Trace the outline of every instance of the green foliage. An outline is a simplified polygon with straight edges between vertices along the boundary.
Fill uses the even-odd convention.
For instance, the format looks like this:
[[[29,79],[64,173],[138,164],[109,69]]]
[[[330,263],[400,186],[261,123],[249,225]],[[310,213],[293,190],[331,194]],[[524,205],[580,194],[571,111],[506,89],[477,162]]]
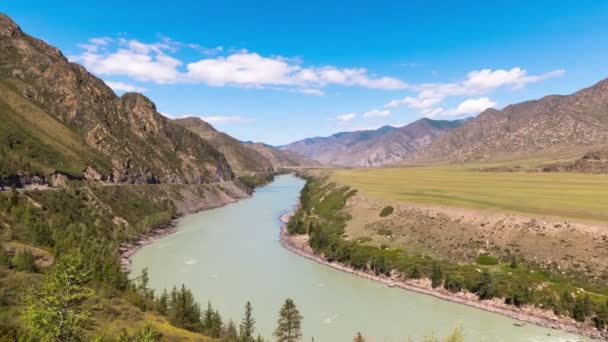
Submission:
[[[601,331],[607,328],[608,326],[608,301],[606,301],[597,311],[597,313],[593,320],[596,328]]]
[[[161,334],[151,325],[148,324],[138,330],[134,337],[130,340],[134,342],[152,342],[159,341],[161,336]]]
[[[183,285],[179,291],[176,287],[173,287],[169,297],[168,312],[168,316],[171,323],[176,326],[192,331],[203,331],[203,323],[201,320],[201,314],[200,305],[195,301],[191,291]]]
[[[594,301],[605,301],[608,293],[608,287],[570,278],[538,268],[531,264],[515,263],[501,265],[495,257],[488,255],[481,255],[476,259],[479,264],[494,266],[480,272],[475,264],[459,264],[447,261],[436,260],[429,256],[410,254],[398,249],[379,248],[369,245],[362,245],[367,239],[349,240],[344,239],[344,229],[349,218],[342,208],[352,191],[347,187],[340,187],[333,183],[327,183],[325,179],[309,178],[301,193],[301,208],[292,218],[291,222],[297,222],[297,226],[309,234],[309,243],[314,252],[329,261],[336,261],[355,269],[374,273],[380,275],[389,275],[394,271],[405,277],[414,278],[425,277],[430,278],[433,286],[441,286],[441,277],[443,277],[443,287],[452,293],[467,291],[477,294],[480,299],[503,298],[507,303],[517,306],[532,304],[545,309],[552,309],[559,315],[572,315],[575,300],[570,296],[557,296],[564,289],[571,291],[580,288],[597,293],[597,299],[591,298],[592,310],[597,315],[600,305],[594,305]],[[542,284],[549,284],[535,291],[530,290]]]
[[[16,253],[12,260],[11,264],[16,270],[28,272],[34,272],[38,269],[35,263],[35,259],[30,248],[20,248]]]
[[[222,320],[220,315],[218,311],[214,310],[210,302],[208,302],[207,309],[204,311],[202,324],[203,326],[203,330],[205,334],[211,337],[219,338],[221,334],[222,330]]]
[[[589,315],[591,314],[592,310],[589,294],[585,294],[584,296],[578,296],[575,300],[574,305],[572,311],[572,318],[579,322],[584,322]]]
[[[393,213],[394,211],[394,207],[390,206],[385,206],[381,211],[379,215],[381,217],[386,217]]]
[[[303,318],[292,299],[288,298],[285,302],[280,311],[276,329],[274,335],[278,342],[296,342],[300,340],[302,336],[301,329],[301,323]]]
[[[11,266],[11,259],[7,252],[0,246],[0,266],[9,267]]]
[[[436,288],[442,285],[443,281],[443,274],[440,265],[436,263],[434,264],[433,265],[432,274],[431,276],[432,288]]]
[[[90,321],[90,313],[83,306],[84,301],[93,295],[93,291],[85,286],[89,274],[84,267],[83,255],[77,249],[60,257],[49,273],[45,276],[41,286],[30,292],[26,298],[26,307],[22,315],[24,324],[33,336],[44,341],[69,341],[77,339],[82,335],[82,330],[87,327]]]
[[[492,276],[488,270],[483,270],[481,276],[479,283],[475,292],[481,300],[485,300],[494,298],[496,296],[496,292],[493,281]]]
[[[520,307],[529,303],[533,301],[533,291],[524,285],[520,285],[510,290],[505,298],[505,303],[516,306],[516,307]]]
[[[480,265],[498,265],[499,262],[497,258],[487,254],[479,254],[476,259],[476,263]]]
[[[465,287],[464,280],[462,277],[449,274],[445,276],[444,284],[444,288],[450,292],[452,293],[456,293],[461,291],[466,288]]]
[[[252,304],[248,301],[245,306],[245,313],[240,325],[240,334],[242,342],[253,342],[254,340],[255,324],[256,322],[252,314]]]

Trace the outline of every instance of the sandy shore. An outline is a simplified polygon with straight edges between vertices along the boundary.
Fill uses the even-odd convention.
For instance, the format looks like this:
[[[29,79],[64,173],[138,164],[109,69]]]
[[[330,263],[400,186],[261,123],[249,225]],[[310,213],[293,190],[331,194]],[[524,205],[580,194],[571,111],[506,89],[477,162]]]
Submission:
[[[466,292],[452,293],[441,287],[433,289],[429,279],[402,280],[396,273],[392,277],[379,276],[371,272],[364,272],[336,262],[329,262],[320,256],[316,255],[308,243],[308,235],[302,235],[290,236],[287,232],[286,225],[293,212],[282,215],[280,219],[282,224],[280,235],[281,244],[292,252],[321,264],[365,278],[383,283],[390,287],[395,287],[428,295],[453,302],[466,305],[487,311],[504,315],[521,321],[589,337],[600,339],[608,339],[608,334],[599,331],[593,327],[581,324],[569,318],[556,316],[552,311],[542,310],[532,306],[527,306],[520,308],[505,304],[502,299],[487,300],[483,301],[478,300],[475,294]]]

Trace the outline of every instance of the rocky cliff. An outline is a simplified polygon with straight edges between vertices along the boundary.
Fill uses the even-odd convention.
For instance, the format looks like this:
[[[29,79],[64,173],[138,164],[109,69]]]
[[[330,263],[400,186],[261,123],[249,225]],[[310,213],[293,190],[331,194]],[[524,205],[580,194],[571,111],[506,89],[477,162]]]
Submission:
[[[119,97],[102,81],[77,64],[70,63],[59,50],[40,40],[27,35],[7,16],[0,14],[0,119],[4,120],[0,132],[0,155],[4,163],[0,170],[0,178],[6,179],[12,175],[34,174],[45,177],[58,170],[71,176],[113,182],[140,183],[204,183],[233,179],[233,173],[224,156],[212,145],[195,134],[160,115],[151,101],[141,94],[127,93]]]

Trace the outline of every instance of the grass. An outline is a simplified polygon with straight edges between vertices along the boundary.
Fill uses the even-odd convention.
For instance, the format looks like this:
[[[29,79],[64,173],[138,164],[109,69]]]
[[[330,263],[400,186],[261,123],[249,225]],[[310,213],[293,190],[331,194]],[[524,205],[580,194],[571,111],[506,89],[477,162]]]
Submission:
[[[338,183],[348,185],[359,190],[366,196],[387,200],[480,209],[492,209],[517,213],[554,216],[566,218],[608,222],[608,183],[608,175],[601,175],[558,173],[494,172],[473,171],[470,166],[426,166],[420,167],[386,168],[376,169],[336,169],[327,171],[333,180]]]

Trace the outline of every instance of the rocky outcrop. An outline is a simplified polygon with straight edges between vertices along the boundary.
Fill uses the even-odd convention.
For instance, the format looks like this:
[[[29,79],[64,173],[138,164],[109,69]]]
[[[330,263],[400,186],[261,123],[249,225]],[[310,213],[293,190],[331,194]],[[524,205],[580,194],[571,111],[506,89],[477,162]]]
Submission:
[[[69,62],[59,50],[22,32],[17,25],[6,16],[0,14],[0,81],[4,86],[0,91],[9,93],[24,105],[33,105],[44,114],[51,117],[77,136],[81,143],[94,152],[85,156],[76,152],[77,146],[61,146],[52,151],[61,155],[62,160],[80,160],[81,170],[86,170],[85,166],[95,169],[97,174],[86,173],[85,178],[102,179],[113,182],[138,183],[201,183],[231,180],[234,175],[225,158],[215,147],[191,132],[160,115],[152,101],[140,94],[128,93],[119,97],[102,81],[85,70],[82,66]],[[49,128],[39,125],[34,130],[23,125],[37,125],[22,118],[30,114],[23,112],[23,107],[7,102],[9,119],[22,123],[24,135],[36,131],[36,136],[26,138],[37,141],[54,139],[61,143],[62,137]],[[34,163],[51,170],[61,168],[61,162],[50,161],[41,156],[26,156]],[[13,148],[9,153],[20,153]]]
[[[589,152],[577,161],[570,163],[559,163],[543,166],[539,171],[546,172],[573,172],[580,173],[603,174],[608,174],[608,150],[604,150],[600,151],[595,151]]]
[[[233,170],[240,173],[247,172],[267,172],[273,170],[273,164],[263,155],[257,151],[248,148],[242,143],[236,139],[222,132],[217,131],[213,126],[199,118],[191,117],[173,120],[177,124],[184,127],[193,132],[203,139],[207,141],[219,150],[225,156]]]

